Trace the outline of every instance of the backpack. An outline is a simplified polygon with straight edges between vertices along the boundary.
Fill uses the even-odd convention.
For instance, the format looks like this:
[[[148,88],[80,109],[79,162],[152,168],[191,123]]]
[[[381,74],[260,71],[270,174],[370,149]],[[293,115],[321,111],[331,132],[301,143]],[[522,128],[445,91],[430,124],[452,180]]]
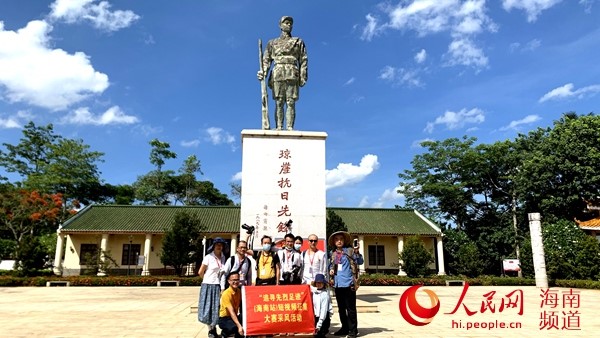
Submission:
[[[235,255],[229,258],[229,264],[230,270],[228,271],[223,271],[225,275],[225,288],[226,290],[229,286],[228,278],[230,273],[235,272],[241,272],[240,270],[244,263],[249,264],[246,266],[250,267],[252,265],[251,264],[250,260],[246,257],[242,260],[237,270],[233,270],[233,267],[235,263]]]
[[[359,284],[359,269],[358,265],[352,256],[348,254],[347,249],[342,249],[343,253],[347,258],[348,259],[353,277],[353,282],[356,288]],[[335,255],[333,250],[330,254],[330,263],[333,268],[334,272],[334,274],[337,274],[337,265],[335,262]],[[333,281],[333,279],[330,280]]]

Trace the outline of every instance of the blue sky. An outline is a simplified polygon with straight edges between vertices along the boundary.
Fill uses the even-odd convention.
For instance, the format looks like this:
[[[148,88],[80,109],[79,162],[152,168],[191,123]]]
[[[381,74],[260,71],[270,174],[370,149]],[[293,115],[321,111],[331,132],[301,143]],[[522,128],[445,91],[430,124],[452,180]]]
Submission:
[[[583,114],[597,111],[600,89],[600,0],[538,0],[340,1],[278,1],[274,0],[208,1],[176,1],[72,0],[40,1],[4,0],[0,4],[0,143],[17,144],[23,127],[30,119],[38,125],[53,123],[57,133],[70,138],[80,138],[94,150],[106,153],[99,167],[105,183],[130,184],[150,170],[148,142],[155,138],[169,143],[179,157],[166,163],[165,168],[177,170],[187,156],[194,154],[202,161],[203,180],[210,180],[224,193],[230,194],[229,183],[241,177],[241,129],[261,129],[260,85],[255,75],[258,69],[258,39],[266,41],[279,35],[278,19],[285,14],[294,17],[293,34],[306,42],[309,61],[308,82],[300,91],[295,130],[326,131],[327,202],[329,206],[392,207],[403,202],[396,190],[399,183],[398,173],[411,168],[410,160],[422,150],[418,142],[469,135],[484,143],[513,138],[535,128],[548,126],[567,110]]]

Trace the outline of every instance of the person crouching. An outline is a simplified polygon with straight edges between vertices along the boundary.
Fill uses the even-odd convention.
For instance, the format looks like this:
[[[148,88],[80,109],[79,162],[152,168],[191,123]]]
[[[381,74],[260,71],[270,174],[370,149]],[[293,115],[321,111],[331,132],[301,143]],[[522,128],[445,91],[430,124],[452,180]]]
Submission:
[[[323,274],[317,274],[314,281],[311,283],[315,288],[312,295],[313,301],[313,306],[315,318],[315,333],[314,337],[319,338],[324,338],[328,333],[330,325],[330,319],[333,314],[333,309],[332,304],[327,287],[327,283]]]
[[[244,336],[244,329],[241,323],[241,319],[240,312],[242,296],[239,288],[240,280],[240,274],[236,271],[232,271],[227,278],[230,286],[222,293],[220,302],[219,317],[218,324],[222,331],[221,334],[222,337],[233,337],[240,338]]]

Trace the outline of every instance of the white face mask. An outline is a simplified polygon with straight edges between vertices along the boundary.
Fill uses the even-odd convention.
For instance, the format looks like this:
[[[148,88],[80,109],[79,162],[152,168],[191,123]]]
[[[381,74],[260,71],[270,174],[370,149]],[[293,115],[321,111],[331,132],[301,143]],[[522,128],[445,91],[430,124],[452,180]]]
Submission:
[[[263,244],[263,250],[265,251],[269,251],[271,248],[271,244]]]
[[[301,245],[302,244],[295,244],[294,247],[294,249],[298,251],[299,249],[300,251]]]

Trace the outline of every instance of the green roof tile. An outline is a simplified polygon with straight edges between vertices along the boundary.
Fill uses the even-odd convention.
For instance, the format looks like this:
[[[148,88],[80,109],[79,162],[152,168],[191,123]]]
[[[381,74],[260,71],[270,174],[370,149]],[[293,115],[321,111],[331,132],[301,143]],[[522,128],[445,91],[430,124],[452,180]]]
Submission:
[[[185,210],[198,216],[209,233],[238,233],[240,223],[240,207],[232,206],[133,206],[111,205],[91,205],[82,210],[63,224],[62,231],[66,233],[98,232],[103,233],[163,233],[171,226],[176,211]],[[438,228],[412,209],[377,209],[355,208],[327,208],[341,217],[347,227],[349,232],[355,235],[365,234],[398,235],[418,235],[433,236],[441,234]]]
[[[198,216],[208,232],[223,233],[234,233],[239,231],[240,213],[240,208],[228,206],[217,207],[211,206],[132,206],[110,205],[91,205],[82,210],[63,224],[62,231],[66,233],[81,232],[106,232],[117,233],[121,232],[132,233],[164,233],[172,224],[176,211],[184,210]]]
[[[377,209],[355,208],[326,208],[341,217],[351,234],[356,235],[364,234],[401,235],[440,235],[440,231],[432,226],[436,226],[432,223],[428,223],[426,219],[412,209]]]

